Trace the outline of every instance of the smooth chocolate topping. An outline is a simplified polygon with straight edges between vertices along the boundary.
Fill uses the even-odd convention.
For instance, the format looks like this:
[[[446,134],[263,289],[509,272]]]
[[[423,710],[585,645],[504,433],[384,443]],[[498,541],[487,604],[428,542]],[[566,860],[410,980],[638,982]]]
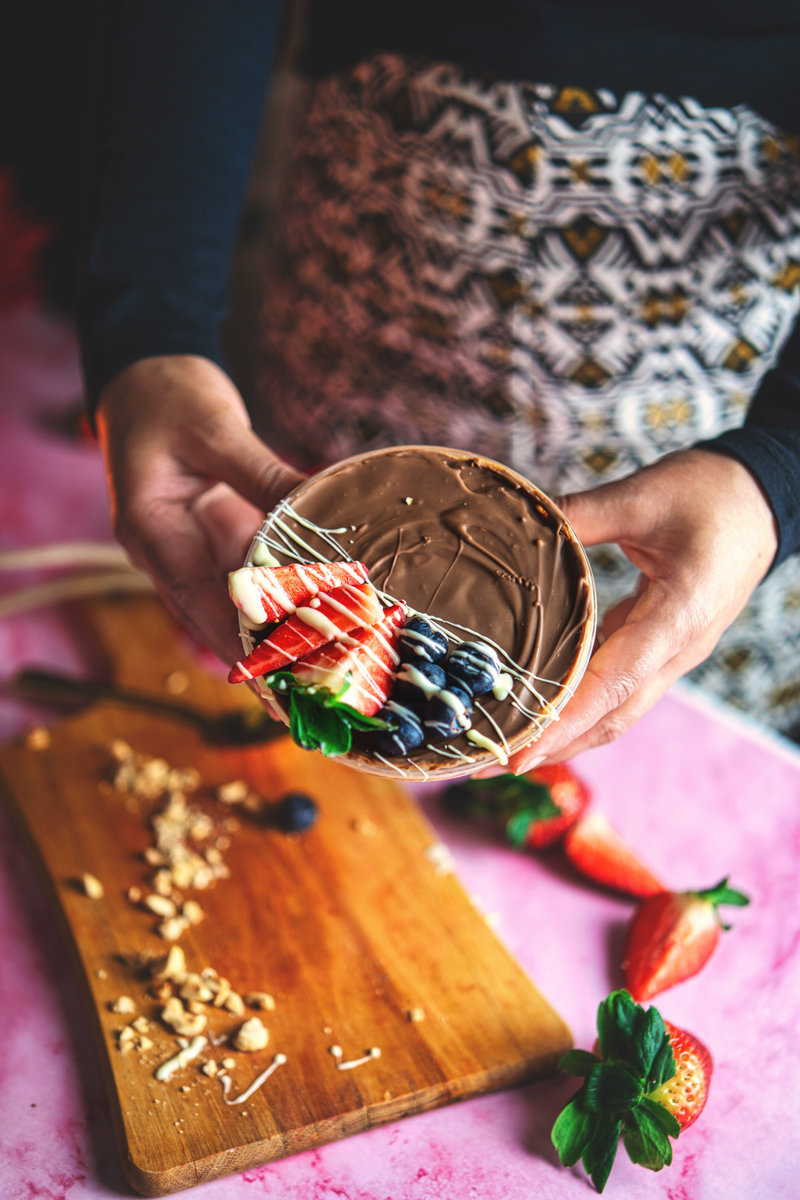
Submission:
[[[482,697],[475,709],[473,727],[480,738],[516,749],[541,731],[571,692],[585,665],[594,631],[594,592],[587,560],[564,518],[544,495],[512,471],[474,455],[428,447],[405,447],[372,453],[337,465],[304,483],[269,519],[260,535],[279,560],[351,558],[365,562],[374,586],[428,616],[455,639],[489,642],[498,650],[502,669],[514,675],[513,692],[506,698]],[[463,735],[440,747],[423,746],[395,764],[404,774],[413,761],[417,774],[460,775],[497,757]]]

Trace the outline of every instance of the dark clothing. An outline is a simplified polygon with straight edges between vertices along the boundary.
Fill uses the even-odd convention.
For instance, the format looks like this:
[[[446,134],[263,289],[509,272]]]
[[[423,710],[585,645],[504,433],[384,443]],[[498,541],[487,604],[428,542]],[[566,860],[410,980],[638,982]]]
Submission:
[[[227,279],[236,225],[271,69],[282,5],[274,0],[139,0],[121,3],[108,48],[110,80],[106,122],[100,133],[99,169],[91,245],[81,307],[82,343],[90,396],[95,397],[119,370],[142,357],[189,352],[220,362],[219,330],[227,305]],[[782,128],[800,128],[800,4],[771,0],[679,0],[656,11],[645,10],[639,0],[606,0],[602,5],[578,0],[495,0],[491,7],[492,29],[471,16],[472,6],[410,0],[394,11],[383,5],[312,0],[302,65],[311,75],[323,75],[375,51],[398,51],[454,61],[503,76],[552,83],[693,96],[709,106],[748,105]],[[768,373],[753,402],[744,426],[704,444],[743,460],[759,480],[777,517],[781,540],[776,563],[800,548],[800,329],[796,326],[775,369]]]

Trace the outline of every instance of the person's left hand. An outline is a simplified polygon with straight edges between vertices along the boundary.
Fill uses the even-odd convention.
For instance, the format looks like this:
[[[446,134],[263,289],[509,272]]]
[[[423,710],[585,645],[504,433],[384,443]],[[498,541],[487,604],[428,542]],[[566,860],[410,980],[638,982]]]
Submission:
[[[563,498],[558,502],[584,545],[616,542],[641,573],[637,591],[608,611],[602,623],[603,642],[595,651],[573,698],[540,738],[512,756],[506,769],[519,774],[542,762],[559,762],[618,737],[650,709],[676,679],[706,659],[769,569],[778,545],[773,513],[757,481],[743,464],[725,455],[697,448],[675,453],[618,482]]]

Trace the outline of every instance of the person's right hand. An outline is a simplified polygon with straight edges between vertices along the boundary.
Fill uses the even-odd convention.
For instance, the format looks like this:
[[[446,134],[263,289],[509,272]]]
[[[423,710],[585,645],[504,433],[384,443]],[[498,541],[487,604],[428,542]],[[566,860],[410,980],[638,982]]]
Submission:
[[[241,564],[250,541],[263,516],[304,477],[277,457],[252,431],[242,398],[228,376],[208,359],[192,356],[165,356],[141,360],[117,374],[101,393],[96,423],[105,461],[115,534],[135,564],[149,573],[172,613],[227,664],[241,655],[234,609],[227,595],[226,573]]]

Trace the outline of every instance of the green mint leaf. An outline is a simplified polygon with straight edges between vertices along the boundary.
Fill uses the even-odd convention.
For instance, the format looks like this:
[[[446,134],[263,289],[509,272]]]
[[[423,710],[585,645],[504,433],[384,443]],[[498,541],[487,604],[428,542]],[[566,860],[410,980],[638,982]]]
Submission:
[[[535,782],[523,776],[516,776],[509,774],[480,781],[490,801],[494,803],[500,814],[505,813],[511,815],[523,809],[531,814],[531,819],[537,821],[560,815],[561,811],[552,799],[550,789],[544,784]]]
[[[636,1105],[643,1095],[643,1091],[640,1080],[626,1068],[610,1062],[605,1062],[594,1065],[586,1078],[585,1105],[592,1111],[599,1113],[617,1114],[626,1112]]]
[[[672,1145],[666,1132],[645,1111],[638,1111],[629,1115],[623,1134],[623,1143],[631,1161],[656,1172],[672,1162]]]
[[[505,827],[505,832],[508,842],[517,849],[521,848],[526,844],[529,831],[536,819],[530,809],[523,809],[508,818]]]
[[[645,1095],[641,1101],[637,1113],[646,1113],[651,1121],[658,1125],[668,1136],[676,1138],[680,1135],[681,1127],[677,1119],[665,1106]]]
[[[556,1119],[551,1132],[551,1140],[563,1165],[569,1167],[575,1165],[581,1158],[593,1135],[596,1118],[581,1107],[578,1094],[565,1107]]]
[[[558,1064],[559,1069],[574,1076],[585,1076],[599,1061],[596,1055],[580,1049],[574,1049],[565,1053]]]
[[[623,1126],[622,1121],[608,1118],[597,1123],[594,1134],[583,1155],[583,1165],[599,1193],[603,1191],[611,1171]]]

